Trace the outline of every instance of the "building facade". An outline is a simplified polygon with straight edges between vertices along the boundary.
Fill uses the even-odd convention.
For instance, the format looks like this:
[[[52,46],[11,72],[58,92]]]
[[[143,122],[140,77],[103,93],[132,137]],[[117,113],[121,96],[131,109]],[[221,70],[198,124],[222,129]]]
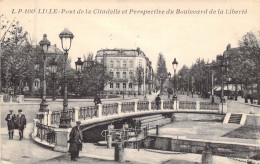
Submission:
[[[148,57],[138,48],[136,49],[106,49],[97,51],[96,57],[96,61],[103,64],[107,69],[108,73],[112,79],[105,87],[104,90],[105,93],[116,94],[146,94],[151,92],[155,88],[153,83],[154,79],[154,73],[152,68],[152,64]]]

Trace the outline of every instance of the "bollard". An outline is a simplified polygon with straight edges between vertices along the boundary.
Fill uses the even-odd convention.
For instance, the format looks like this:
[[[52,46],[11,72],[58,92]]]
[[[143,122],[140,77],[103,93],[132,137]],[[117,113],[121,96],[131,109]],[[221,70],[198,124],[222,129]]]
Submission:
[[[212,151],[210,150],[204,150],[202,153],[202,164],[212,164]]]
[[[112,148],[112,135],[107,135],[107,148],[110,149]]]
[[[159,135],[159,125],[156,125],[156,135]]]
[[[114,160],[118,162],[124,162],[124,149],[123,142],[117,142],[115,145],[115,149]]]

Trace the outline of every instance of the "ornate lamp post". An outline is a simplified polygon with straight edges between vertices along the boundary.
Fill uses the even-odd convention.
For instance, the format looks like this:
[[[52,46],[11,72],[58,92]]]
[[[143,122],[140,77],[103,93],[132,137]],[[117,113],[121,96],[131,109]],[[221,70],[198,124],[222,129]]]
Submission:
[[[48,111],[47,106],[48,108],[48,105],[46,101],[46,54],[48,51],[48,49],[51,43],[50,42],[47,38],[47,35],[45,34],[44,33],[43,38],[39,43],[42,49],[43,53],[43,86],[42,101],[40,105],[40,109],[39,112],[44,112]]]
[[[75,62],[76,70],[77,74],[81,74],[82,72],[82,67],[84,63],[85,62],[82,62],[80,57],[77,58],[79,59]]]
[[[72,32],[70,32],[66,27],[59,35],[59,36],[61,40],[62,49],[65,51],[64,56],[64,94],[63,105],[63,109],[60,120],[60,124],[59,127],[62,128],[70,128],[71,126],[70,121],[71,119],[69,115],[68,114],[68,107],[67,90],[67,74],[66,70],[67,64],[68,52],[71,46],[72,38],[73,40],[74,36]]]
[[[57,61],[56,63],[55,59],[54,57],[50,63],[51,71],[51,72],[53,83],[53,93],[52,97],[53,101],[56,99],[55,94],[55,85],[56,77],[55,77],[57,70]]]
[[[162,84],[163,79],[163,75],[160,75],[160,95],[163,95],[163,82]]]
[[[224,74],[223,76],[226,67],[224,63],[224,55],[220,55],[218,56],[217,57],[217,61],[219,62],[219,66],[221,67],[222,80],[221,85],[221,103],[225,103],[223,102],[224,94]]]
[[[178,65],[178,61],[177,63],[176,58],[174,58],[174,62],[173,60],[172,64],[174,71],[174,93],[176,93],[176,78],[175,80],[176,70]]]
[[[76,68],[76,72],[78,79],[78,85],[81,85],[81,81],[82,71],[82,67],[84,63],[85,62],[82,62],[80,57],[78,57],[78,59],[75,63]]]

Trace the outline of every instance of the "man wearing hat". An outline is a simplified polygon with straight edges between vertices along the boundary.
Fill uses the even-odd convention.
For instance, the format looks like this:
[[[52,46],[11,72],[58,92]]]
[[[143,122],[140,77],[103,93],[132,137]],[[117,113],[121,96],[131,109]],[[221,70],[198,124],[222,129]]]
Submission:
[[[15,117],[16,119],[15,114],[11,114],[13,113],[13,110],[9,110],[10,113],[6,116],[5,120],[7,121],[8,131],[9,135],[9,139],[13,139],[13,137],[15,126]]]
[[[156,106],[157,106],[157,110],[159,110],[159,106],[161,102],[161,99],[159,94],[158,94],[155,100]]]
[[[81,122],[79,121],[77,121],[76,124],[76,126],[72,128],[71,132],[70,133],[70,138],[68,142],[69,143],[70,143],[69,149],[69,153],[71,153],[71,160],[76,161],[75,157],[76,158],[79,158],[79,151],[82,150],[82,145],[83,137],[81,129],[80,131],[80,126]]]
[[[16,123],[18,127],[20,139],[20,141],[23,137],[23,132],[25,127],[26,129],[26,119],[24,114],[22,114],[22,109],[19,109],[18,111],[19,113],[16,118]]]

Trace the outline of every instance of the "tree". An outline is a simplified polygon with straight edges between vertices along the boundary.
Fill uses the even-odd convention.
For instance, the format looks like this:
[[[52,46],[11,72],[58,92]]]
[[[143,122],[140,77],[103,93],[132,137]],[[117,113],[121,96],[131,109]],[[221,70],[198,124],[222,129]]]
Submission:
[[[33,71],[33,47],[30,43],[28,39],[28,33],[20,26],[18,21],[12,21],[11,23],[8,21],[3,21],[3,26],[2,24],[1,29],[4,33],[1,39],[1,80],[6,88],[13,87],[16,93],[21,93],[26,82],[30,77]]]
[[[245,34],[239,42],[240,50],[242,52],[240,56],[243,60],[243,65],[242,65],[244,68],[245,74],[249,76],[251,79],[256,76],[257,86],[257,93],[258,105],[260,105],[260,43],[256,35],[252,32],[247,32],[249,33]]]
[[[167,77],[168,73],[167,71],[165,59],[162,53],[159,53],[157,63],[157,65],[156,78],[158,82],[159,80],[161,91],[162,94],[163,85],[165,82],[168,76]]]

